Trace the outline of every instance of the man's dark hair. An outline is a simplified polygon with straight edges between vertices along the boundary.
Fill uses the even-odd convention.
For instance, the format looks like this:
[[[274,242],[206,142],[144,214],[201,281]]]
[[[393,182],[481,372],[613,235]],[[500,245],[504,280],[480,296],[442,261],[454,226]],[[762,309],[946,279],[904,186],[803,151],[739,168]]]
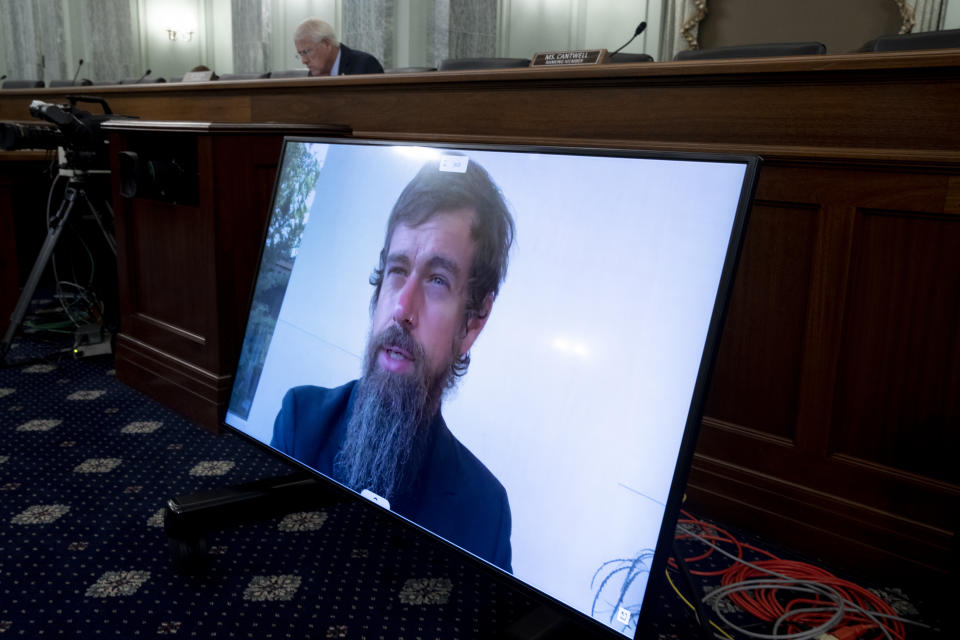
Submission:
[[[441,171],[439,161],[428,162],[406,186],[394,206],[388,220],[384,244],[379,257],[379,264],[371,276],[370,282],[375,288],[372,299],[372,306],[376,304],[381,290],[389,245],[396,227],[400,224],[415,228],[426,222],[438,212],[467,208],[475,209],[476,215],[471,230],[475,251],[468,278],[465,322],[471,318],[482,316],[484,301],[489,294],[496,296],[507,272],[508,255],[515,233],[515,225],[500,189],[494,184],[486,170],[474,161],[464,157],[468,164],[465,172]],[[469,356],[465,354],[454,366],[455,375],[463,375],[469,363]]]

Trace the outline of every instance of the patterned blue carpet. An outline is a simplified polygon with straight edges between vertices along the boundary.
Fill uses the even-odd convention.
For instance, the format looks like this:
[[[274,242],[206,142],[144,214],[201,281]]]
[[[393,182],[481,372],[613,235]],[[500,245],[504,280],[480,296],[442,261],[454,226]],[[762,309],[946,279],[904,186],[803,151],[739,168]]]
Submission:
[[[77,360],[64,356],[0,369],[0,637],[225,638],[506,638],[508,625],[536,607],[535,600],[466,563],[442,545],[397,525],[361,502],[346,503],[213,533],[208,539],[209,569],[200,577],[183,577],[173,569],[161,521],[166,500],[176,495],[290,473],[292,469],[235,435],[212,435],[116,381],[110,356]],[[697,637],[692,616],[673,594],[662,595],[655,625],[660,638]],[[22,340],[14,344],[8,362],[51,350]],[[913,606],[902,592],[889,593],[909,615]]]
[[[0,633],[13,636],[148,637],[357,637],[497,637],[502,620],[512,619],[533,605],[462,563],[443,547],[410,535],[360,503],[345,504],[216,533],[209,538],[210,569],[200,578],[181,577],[172,568],[162,527],[162,511],[168,497],[291,472],[287,466],[233,435],[212,435],[116,381],[109,357],[34,364],[0,370],[0,519]],[[19,357],[15,347],[8,360]]]

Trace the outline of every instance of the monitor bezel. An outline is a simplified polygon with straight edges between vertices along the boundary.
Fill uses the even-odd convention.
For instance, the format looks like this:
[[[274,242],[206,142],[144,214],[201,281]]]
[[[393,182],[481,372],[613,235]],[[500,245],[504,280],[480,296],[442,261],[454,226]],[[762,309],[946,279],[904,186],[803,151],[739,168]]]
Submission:
[[[284,136],[261,238],[256,269],[246,304],[247,313],[242,323],[241,342],[246,333],[246,325],[262,263],[266,234],[273,216],[273,210],[288,145],[292,143],[307,143],[394,147],[398,146],[421,147],[455,151],[476,151],[613,157],[694,162],[719,162],[744,165],[744,178],[732,224],[704,346],[664,511],[634,636],[639,639],[647,633],[651,609],[657,596],[653,577],[663,574],[672,553],[672,544],[703,416],[703,411],[732,294],[733,285],[742,251],[762,158],[758,155],[687,151],[667,151],[625,147],[550,145],[535,143],[457,141],[453,140],[406,139],[300,136]],[[579,624],[581,630],[604,634],[610,638],[626,637],[608,625],[501,569],[401,515],[379,506],[331,478],[227,423],[225,412],[220,417],[221,428],[244,439],[260,449],[319,480],[324,491],[352,502],[364,504],[404,527],[407,532],[418,532],[441,544],[490,577],[543,603],[549,603],[557,616],[564,615],[567,622]],[[235,375],[240,363],[241,350],[238,345],[233,371]]]

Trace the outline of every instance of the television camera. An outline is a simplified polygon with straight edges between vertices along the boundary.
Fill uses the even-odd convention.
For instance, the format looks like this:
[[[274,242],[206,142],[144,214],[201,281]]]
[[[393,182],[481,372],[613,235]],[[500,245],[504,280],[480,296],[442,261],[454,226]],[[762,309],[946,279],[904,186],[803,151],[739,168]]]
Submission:
[[[112,213],[109,202],[109,192],[100,181],[94,180],[90,174],[109,174],[109,162],[106,136],[101,129],[101,124],[108,119],[131,117],[114,115],[105,99],[89,96],[67,96],[68,104],[53,104],[34,99],[28,110],[33,117],[47,121],[50,125],[36,125],[13,122],[0,122],[0,150],[38,149],[60,149],[60,176],[69,177],[56,212],[46,216],[47,235],[10,319],[10,323],[0,343],[0,362],[4,361],[14,336],[21,324],[41,278],[52,257],[61,233],[77,203],[81,204],[96,222],[110,251],[116,255],[116,246],[112,229]],[[72,350],[76,356],[110,352],[109,330],[104,327],[100,308],[83,324],[77,323],[77,342]],[[103,114],[93,114],[76,107],[79,102],[97,103],[102,107]],[[66,307],[60,291],[61,282],[57,280],[56,285],[61,302]],[[101,208],[108,212],[106,217],[101,212]],[[56,186],[56,179],[50,190]]]
[[[131,117],[114,114],[105,99],[93,96],[67,96],[68,104],[53,104],[34,99],[28,108],[31,116],[48,122],[53,126],[6,122],[0,123],[0,149],[9,150],[32,149],[63,149],[63,166],[76,171],[99,170],[107,171],[109,167],[106,138],[100,126],[105,120]],[[76,107],[79,102],[99,103],[103,110],[103,114],[94,114]]]

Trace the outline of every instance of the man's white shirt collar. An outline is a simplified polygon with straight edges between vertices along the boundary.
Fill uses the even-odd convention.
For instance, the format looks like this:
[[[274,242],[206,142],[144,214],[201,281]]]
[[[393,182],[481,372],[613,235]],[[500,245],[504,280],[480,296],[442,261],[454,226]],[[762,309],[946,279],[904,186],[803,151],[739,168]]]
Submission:
[[[342,47],[338,47],[338,54],[333,65],[332,65],[330,73],[331,76],[335,76],[339,75],[339,70],[342,53]]]

